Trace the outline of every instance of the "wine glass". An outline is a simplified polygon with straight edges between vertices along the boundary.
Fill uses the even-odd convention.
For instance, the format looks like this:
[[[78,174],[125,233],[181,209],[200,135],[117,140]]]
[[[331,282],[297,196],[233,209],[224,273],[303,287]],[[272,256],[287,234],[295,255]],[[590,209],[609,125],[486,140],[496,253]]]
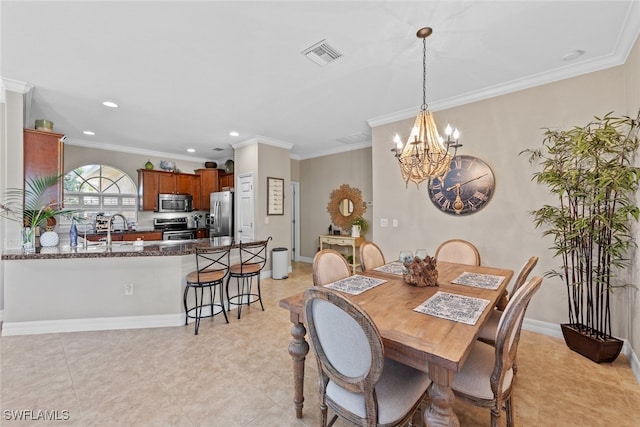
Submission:
[[[399,256],[399,262],[403,264],[404,265],[409,264],[413,259],[413,255],[412,251],[406,250],[401,250]]]
[[[425,249],[417,249],[415,253],[415,257],[420,259],[423,260],[428,256],[427,250]]]

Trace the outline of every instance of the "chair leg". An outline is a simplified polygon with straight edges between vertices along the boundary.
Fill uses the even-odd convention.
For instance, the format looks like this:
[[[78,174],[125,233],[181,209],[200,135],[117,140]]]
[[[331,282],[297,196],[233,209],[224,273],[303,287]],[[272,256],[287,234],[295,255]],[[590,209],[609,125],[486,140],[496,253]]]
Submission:
[[[188,284],[185,288],[183,296],[183,303],[185,311],[185,327],[188,323],[188,316],[189,318],[187,302],[188,292],[190,288],[190,287]]]
[[[226,323],[229,323],[224,303],[224,301],[223,282],[220,282],[220,303],[221,309],[225,319]],[[215,299],[216,292],[214,289],[214,297]]]
[[[509,396],[505,401],[505,408],[507,423],[507,427],[512,427],[514,424],[514,409],[511,400],[511,396]]]
[[[257,287],[258,299],[260,303],[262,311],[264,311],[264,308],[263,303],[261,297],[261,288],[260,275],[258,275],[257,278]]]
[[[204,288],[200,287],[200,304],[198,301],[198,293],[196,288],[195,291],[195,317],[195,335],[198,335],[198,332],[199,328],[202,309],[203,299],[203,289]]]

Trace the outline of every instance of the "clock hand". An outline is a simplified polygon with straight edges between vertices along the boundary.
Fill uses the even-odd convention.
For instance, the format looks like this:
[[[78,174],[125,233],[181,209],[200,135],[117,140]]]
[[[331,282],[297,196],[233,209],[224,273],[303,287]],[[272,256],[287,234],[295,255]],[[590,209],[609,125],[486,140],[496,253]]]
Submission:
[[[450,191],[451,190],[457,186],[461,186],[467,184],[471,182],[479,179],[489,174],[487,173],[484,174],[468,180],[462,183],[456,184],[453,186],[447,188],[446,191]]]

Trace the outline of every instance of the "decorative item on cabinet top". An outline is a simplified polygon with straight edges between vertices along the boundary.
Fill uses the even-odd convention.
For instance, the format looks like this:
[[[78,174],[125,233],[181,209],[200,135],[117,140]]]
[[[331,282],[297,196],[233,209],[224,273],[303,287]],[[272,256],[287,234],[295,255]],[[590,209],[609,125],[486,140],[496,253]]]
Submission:
[[[35,129],[41,131],[52,132],[53,130],[54,123],[52,121],[44,119],[37,119],[39,120],[35,120]]]
[[[214,169],[218,168],[217,167],[217,162],[209,161],[204,163],[205,168]]]
[[[162,160],[161,162],[160,160],[160,168],[166,171],[172,172],[176,172],[177,171],[176,169],[175,162],[171,161],[166,161]]]

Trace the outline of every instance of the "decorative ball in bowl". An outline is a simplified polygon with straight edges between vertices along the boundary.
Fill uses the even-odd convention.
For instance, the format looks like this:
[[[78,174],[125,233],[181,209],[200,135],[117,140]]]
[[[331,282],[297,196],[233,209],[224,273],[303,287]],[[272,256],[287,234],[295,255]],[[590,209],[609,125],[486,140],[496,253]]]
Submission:
[[[176,162],[170,161],[166,161],[162,160],[164,161],[160,161],[160,168],[166,171],[175,171],[176,168],[175,163]]]
[[[427,256],[423,259],[419,257],[414,257],[412,261],[403,263],[407,271],[403,276],[405,282],[411,285],[419,287],[438,286],[437,280],[438,276],[438,272],[436,268],[436,261],[434,257]]]

